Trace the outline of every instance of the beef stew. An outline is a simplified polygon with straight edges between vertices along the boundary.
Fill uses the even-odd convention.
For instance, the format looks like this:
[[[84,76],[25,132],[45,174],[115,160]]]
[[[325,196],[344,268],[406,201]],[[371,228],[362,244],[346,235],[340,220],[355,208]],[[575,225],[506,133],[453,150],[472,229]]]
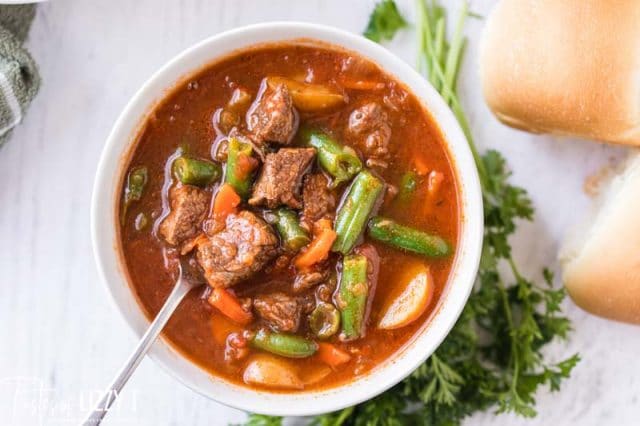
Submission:
[[[355,54],[337,49],[292,43],[266,46],[239,53],[209,66],[179,85],[153,110],[137,138],[122,184],[123,199],[117,209],[122,257],[136,295],[149,317],[156,314],[171,290],[180,256],[190,257],[210,285],[187,296],[166,327],[163,335],[190,359],[208,371],[231,382],[273,391],[297,391],[334,387],[360,376],[391,357],[430,321],[447,280],[454,260],[460,222],[456,175],[438,127],[413,94],[371,62]]]

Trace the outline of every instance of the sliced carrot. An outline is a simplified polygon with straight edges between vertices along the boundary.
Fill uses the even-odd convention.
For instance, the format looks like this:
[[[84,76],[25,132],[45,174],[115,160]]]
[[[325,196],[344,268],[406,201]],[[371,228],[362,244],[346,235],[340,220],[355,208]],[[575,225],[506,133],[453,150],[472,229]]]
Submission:
[[[377,81],[359,80],[344,80],[341,84],[344,88],[348,89],[357,90],[380,90],[385,88],[385,83]]]
[[[410,270],[409,281],[398,297],[395,298],[382,314],[382,318],[378,324],[378,328],[387,330],[401,328],[411,323],[416,320],[424,313],[432,299],[434,290],[434,284],[432,274],[427,266],[420,264]]]
[[[337,236],[336,232],[332,229],[323,225],[319,226],[316,223],[314,238],[311,243],[307,246],[306,250],[295,259],[295,264],[297,268],[302,269],[307,268],[327,258],[330,250]]]
[[[248,155],[242,153],[238,155],[237,160],[234,176],[238,179],[243,179],[250,175],[256,168],[258,165],[258,161],[254,158]]]
[[[216,308],[222,313],[234,321],[242,325],[248,325],[253,319],[253,315],[244,309],[236,297],[229,292],[222,288],[217,287],[212,289],[211,293],[207,300],[212,306]]]
[[[213,207],[213,215],[216,219],[225,220],[228,215],[235,212],[237,207],[240,203],[241,199],[230,184],[226,183],[221,186],[216,195]]]
[[[334,368],[339,366],[350,361],[351,357],[348,353],[339,349],[333,344],[324,342],[319,342],[318,347],[317,356],[321,361]]]
[[[288,78],[272,76],[267,78],[267,84],[272,87],[276,87],[282,84],[286,85],[290,93],[294,106],[299,110],[305,112],[314,112],[325,111],[346,103],[346,100],[344,95],[327,86],[307,83]]]
[[[211,318],[210,324],[213,337],[215,342],[224,347],[227,337],[233,333],[237,333],[242,331],[242,327],[232,320],[225,315],[213,315]]]
[[[332,222],[330,219],[326,218],[321,218],[323,219],[320,219],[314,223],[314,234],[318,234],[322,232],[323,230],[328,229],[332,229]]]

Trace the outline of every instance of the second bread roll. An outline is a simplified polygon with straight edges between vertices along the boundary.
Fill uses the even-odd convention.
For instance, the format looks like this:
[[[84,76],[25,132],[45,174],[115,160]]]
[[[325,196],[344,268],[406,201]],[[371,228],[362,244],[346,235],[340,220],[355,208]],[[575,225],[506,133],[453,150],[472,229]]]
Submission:
[[[481,48],[481,77],[485,98],[496,116],[507,125],[533,132],[580,136],[586,138],[640,146],[640,0],[501,0],[488,19]]]
[[[640,324],[640,154],[636,153],[625,163],[625,168],[608,182],[597,201],[597,208],[585,223],[573,229],[566,239],[559,255],[563,270],[563,281],[569,294],[576,304],[590,312],[603,317],[625,322]]]

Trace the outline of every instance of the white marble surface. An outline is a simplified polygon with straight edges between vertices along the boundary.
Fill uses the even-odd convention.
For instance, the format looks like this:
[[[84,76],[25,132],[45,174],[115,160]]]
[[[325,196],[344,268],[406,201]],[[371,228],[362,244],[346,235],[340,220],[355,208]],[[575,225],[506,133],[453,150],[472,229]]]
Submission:
[[[123,105],[148,76],[176,53],[205,37],[241,25],[271,20],[302,20],[328,24],[360,33],[374,2],[337,0],[205,1],[135,0],[56,0],[40,5],[28,44],[40,66],[44,84],[26,118],[7,146],[0,150],[0,390],[0,425],[50,425],[75,424],[88,407],[88,402],[109,380],[133,347],[135,339],[111,305],[96,273],[89,238],[89,205],[94,172],[106,135]],[[555,257],[561,235],[590,205],[582,190],[583,179],[624,152],[591,142],[571,141],[528,135],[503,127],[492,118],[481,100],[475,66],[478,38],[484,22],[475,20],[469,27],[470,44],[460,86],[478,143],[483,147],[496,147],[506,154],[514,171],[514,181],[528,188],[537,207],[536,222],[523,226],[515,241],[515,255],[525,266],[526,273],[538,274],[542,263],[555,265]],[[632,425],[640,423],[640,348],[639,329],[590,317],[567,301],[566,309],[576,328],[569,342],[552,346],[550,355],[557,359],[580,351],[583,359],[559,394],[538,393],[539,417],[529,421],[483,413],[468,420],[467,425],[509,424],[518,425]],[[105,425],[222,425],[243,420],[243,414],[201,397],[180,385],[147,359],[133,377]],[[414,41],[412,33],[403,33],[388,48],[413,64]],[[493,1],[478,0],[472,8],[486,14]],[[412,1],[399,1],[402,10],[411,17]],[[443,2],[455,8],[457,0]]]

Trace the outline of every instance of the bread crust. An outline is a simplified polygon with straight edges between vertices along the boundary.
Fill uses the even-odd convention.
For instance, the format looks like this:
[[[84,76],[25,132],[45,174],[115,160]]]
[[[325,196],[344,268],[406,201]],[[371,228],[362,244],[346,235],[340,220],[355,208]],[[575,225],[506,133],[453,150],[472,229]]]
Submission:
[[[606,318],[629,323],[640,324],[640,155],[636,154],[629,161],[625,170],[617,177],[590,225],[581,231],[576,240],[566,240],[559,257],[563,267],[563,281],[570,296],[578,306],[592,313]]]
[[[481,45],[480,62],[482,88],[487,103],[498,119],[508,125],[532,132],[574,136],[629,145],[640,145],[640,0],[500,0],[488,20]]]

